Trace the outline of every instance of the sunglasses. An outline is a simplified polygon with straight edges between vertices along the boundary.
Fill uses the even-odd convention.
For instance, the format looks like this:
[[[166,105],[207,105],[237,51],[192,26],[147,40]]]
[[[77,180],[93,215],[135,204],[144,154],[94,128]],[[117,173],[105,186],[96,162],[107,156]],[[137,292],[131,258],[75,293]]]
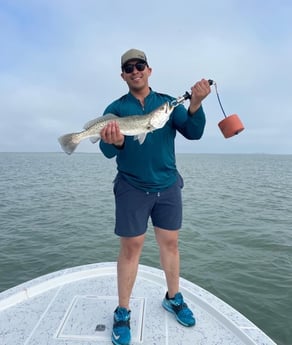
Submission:
[[[135,64],[127,64],[123,67],[123,71],[128,74],[133,72],[135,67],[137,70],[138,71],[144,71],[145,68],[147,64],[144,62],[138,62]]]

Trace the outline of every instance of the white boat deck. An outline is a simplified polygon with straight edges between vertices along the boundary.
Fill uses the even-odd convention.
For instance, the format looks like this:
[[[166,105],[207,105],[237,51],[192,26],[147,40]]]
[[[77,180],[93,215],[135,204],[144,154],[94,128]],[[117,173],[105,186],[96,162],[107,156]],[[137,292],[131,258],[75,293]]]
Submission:
[[[111,334],[113,318],[113,312],[117,305],[116,263],[97,263],[63,270],[43,276],[0,293],[0,345],[96,345],[111,345]],[[163,271],[146,266],[140,265],[136,282],[131,299],[131,305],[132,313],[131,318],[132,344],[161,345],[241,345],[245,344],[254,345],[271,345],[275,343],[251,322],[231,307],[210,293],[185,279],[181,278],[181,291],[190,308],[194,311],[197,322],[196,327],[187,328],[178,324],[173,315],[163,309],[161,303],[166,291]]]

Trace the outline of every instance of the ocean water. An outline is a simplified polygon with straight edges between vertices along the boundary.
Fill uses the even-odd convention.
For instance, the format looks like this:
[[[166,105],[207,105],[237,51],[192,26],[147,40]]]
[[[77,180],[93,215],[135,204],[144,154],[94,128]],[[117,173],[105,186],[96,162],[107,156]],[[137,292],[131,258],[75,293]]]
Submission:
[[[181,266],[181,276],[201,286],[231,305],[252,321],[280,345],[292,345],[292,155],[221,155],[177,154],[177,164],[186,184],[183,190],[184,210],[184,221],[180,236]],[[0,291],[41,275],[68,267],[104,261],[115,261],[118,253],[118,238],[113,234],[114,220],[114,201],[112,191],[112,183],[116,170],[114,160],[108,160],[99,153],[93,154],[74,153],[71,157],[61,153],[0,153]],[[141,259],[142,264],[159,267],[158,251],[151,226],[149,226],[147,238]]]

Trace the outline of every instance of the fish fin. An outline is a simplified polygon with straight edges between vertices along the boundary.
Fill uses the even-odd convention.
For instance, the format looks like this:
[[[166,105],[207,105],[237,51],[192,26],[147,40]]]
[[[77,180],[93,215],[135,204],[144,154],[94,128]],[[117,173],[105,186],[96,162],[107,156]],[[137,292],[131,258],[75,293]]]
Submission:
[[[99,141],[100,137],[101,136],[93,136],[95,137],[90,137],[89,140],[94,144]]]
[[[138,140],[140,145],[142,145],[144,142],[146,138],[147,134],[148,133],[141,133],[143,134],[136,135],[134,138],[134,140]]]
[[[114,120],[119,117],[113,114],[106,114],[106,115],[98,117],[98,118],[91,120],[84,125],[83,128],[83,129],[87,130],[88,129],[97,123],[107,120]]]
[[[58,138],[58,140],[64,152],[68,154],[69,155],[73,153],[79,144],[81,140],[78,137],[78,133],[69,133],[71,134],[66,134]]]

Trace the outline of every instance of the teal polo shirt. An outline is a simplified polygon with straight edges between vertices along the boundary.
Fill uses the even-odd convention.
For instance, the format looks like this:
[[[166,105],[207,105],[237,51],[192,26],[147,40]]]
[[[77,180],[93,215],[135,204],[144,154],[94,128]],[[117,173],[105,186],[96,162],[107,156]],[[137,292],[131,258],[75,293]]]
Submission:
[[[190,140],[196,140],[200,139],[204,131],[206,121],[205,114],[201,106],[196,113],[190,116],[186,108],[182,105],[178,105],[172,112],[168,121],[163,128],[148,133],[146,139],[142,145],[131,136],[125,136],[125,144],[123,149],[118,149],[113,145],[105,143],[101,140],[99,145],[102,152],[107,158],[116,158],[117,168],[118,172],[128,183],[137,188],[149,192],[158,192],[166,189],[176,182],[178,173],[176,165],[175,152],[175,139],[177,131]],[[168,95],[155,92],[152,89],[144,101],[144,108],[141,104],[130,92],[113,102],[105,109],[104,114],[112,113],[120,117],[132,115],[146,115],[166,102],[170,102],[175,99]]]

